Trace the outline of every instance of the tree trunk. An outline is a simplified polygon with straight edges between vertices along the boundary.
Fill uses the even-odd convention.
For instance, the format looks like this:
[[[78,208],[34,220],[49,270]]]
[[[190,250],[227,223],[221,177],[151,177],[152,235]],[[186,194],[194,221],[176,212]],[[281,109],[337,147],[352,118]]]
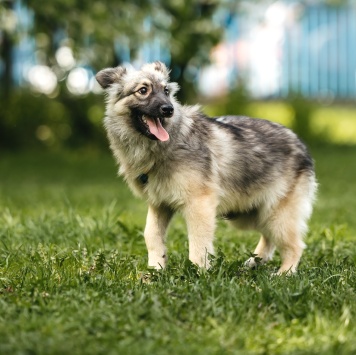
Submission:
[[[13,82],[12,77],[12,71],[13,67],[12,58],[12,51],[14,43],[10,33],[3,31],[2,36],[1,57],[3,58],[4,66],[4,70],[1,82],[1,90],[4,97],[7,98],[9,97],[12,87]],[[3,6],[8,10],[12,9],[13,5],[13,1],[4,1]]]

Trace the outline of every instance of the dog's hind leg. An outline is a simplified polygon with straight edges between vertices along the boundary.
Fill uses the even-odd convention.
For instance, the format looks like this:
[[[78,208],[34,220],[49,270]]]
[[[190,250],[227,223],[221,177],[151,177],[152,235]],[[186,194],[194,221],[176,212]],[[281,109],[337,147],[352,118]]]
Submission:
[[[288,236],[288,240],[283,242],[282,244],[278,246],[279,251],[281,256],[282,263],[277,273],[278,274],[288,273],[287,274],[295,273],[304,249],[305,245],[301,237],[297,235],[292,233]]]
[[[288,193],[279,203],[273,211],[267,224],[272,240],[280,254],[282,263],[277,274],[288,273],[295,273],[305,246],[303,241],[303,237],[307,230],[307,222],[311,214],[316,186],[315,179],[311,176],[305,176],[301,175],[293,190]]]
[[[150,205],[148,211],[145,230],[144,232],[145,242],[147,247],[148,253],[148,266],[158,269],[165,268],[167,260],[167,256],[165,244],[165,240],[167,228],[170,221],[173,215],[173,212],[165,207],[155,207]]]
[[[304,249],[305,245],[303,241],[303,230],[301,226],[303,223],[297,213],[298,207],[287,201],[282,201],[283,205],[283,208],[279,207],[270,220],[267,227],[269,230],[268,234],[271,242],[275,245],[280,254],[282,263],[277,273],[278,274],[286,273],[290,274],[295,273]]]
[[[201,267],[209,268],[210,265],[208,257],[209,254],[214,254],[214,249],[213,244],[215,228],[216,206],[217,205],[215,195],[207,193],[209,194],[203,194],[199,196],[194,196],[185,207],[184,211],[184,215],[187,224],[189,243],[189,260]]]

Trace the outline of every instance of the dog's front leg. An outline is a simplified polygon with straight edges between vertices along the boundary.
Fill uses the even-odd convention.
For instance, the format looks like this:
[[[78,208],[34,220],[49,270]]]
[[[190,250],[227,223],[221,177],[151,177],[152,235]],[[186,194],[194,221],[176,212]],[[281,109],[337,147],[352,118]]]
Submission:
[[[189,260],[201,267],[209,268],[210,265],[208,257],[209,254],[214,254],[213,242],[215,229],[216,206],[217,206],[215,197],[211,194],[204,194],[202,195],[191,199],[185,208],[184,213],[187,225],[189,244]]]
[[[148,253],[148,266],[153,267],[160,269],[165,267],[167,260],[167,256],[165,244],[165,238],[168,225],[172,217],[173,213],[171,210],[165,207],[155,207],[150,204],[148,211],[145,230],[144,232],[145,242],[147,247]]]

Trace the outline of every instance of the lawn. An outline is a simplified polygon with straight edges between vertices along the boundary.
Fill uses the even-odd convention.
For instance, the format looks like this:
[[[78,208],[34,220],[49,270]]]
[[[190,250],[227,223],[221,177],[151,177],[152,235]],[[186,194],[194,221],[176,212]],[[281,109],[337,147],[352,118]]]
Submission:
[[[161,272],[148,270],[143,233],[146,207],[143,202],[134,199],[122,181],[116,177],[116,167],[110,154],[41,153],[1,154],[0,166],[0,354],[273,354],[356,354],[356,348],[356,197],[356,147],[325,146],[312,148],[320,185],[318,198],[306,240],[307,245],[298,274],[291,277],[270,277],[280,262],[277,254],[274,261],[256,270],[246,270],[242,264],[257,243],[258,235],[253,232],[238,232],[219,221],[216,244],[218,251],[210,271],[201,272],[188,261],[186,229],[179,215],[171,226],[168,243],[170,260],[168,268]]]

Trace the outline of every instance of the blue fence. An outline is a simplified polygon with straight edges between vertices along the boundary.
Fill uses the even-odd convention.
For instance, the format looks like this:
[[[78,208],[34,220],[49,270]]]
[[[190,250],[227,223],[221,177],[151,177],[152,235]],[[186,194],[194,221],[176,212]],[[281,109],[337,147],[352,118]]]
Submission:
[[[250,8],[254,3],[255,9],[239,15],[234,15],[227,11],[225,15],[226,41],[225,52],[220,56],[224,61],[223,66],[227,73],[224,78],[219,65],[211,81],[215,87],[221,81],[221,87],[227,87],[236,82],[236,78],[240,77],[247,82],[252,94],[258,97],[284,97],[294,91],[309,97],[323,97],[333,99],[356,99],[356,0],[350,0],[348,4],[343,6],[305,5],[301,2],[284,0],[275,2],[268,7],[252,2],[248,2]],[[33,14],[27,11],[20,0],[17,0],[15,9],[19,16],[19,20],[26,35],[15,49],[13,55],[14,80],[19,85],[24,84],[24,73],[36,63],[34,40],[29,33]],[[170,55],[165,46],[162,46],[159,39],[154,39],[149,43],[144,44],[141,51],[142,61],[160,60],[169,61]],[[116,43],[115,47],[123,60],[131,60],[128,43]],[[279,10],[275,8],[273,18],[268,11],[274,6],[280,6]],[[288,19],[290,15],[294,16],[293,20]],[[280,21],[282,15],[287,19]]]
[[[312,6],[306,8],[298,24],[285,29],[285,39],[283,49],[282,72],[279,89],[276,94],[283,96],[292,91],[301,93],[306,96],[324,96],[334,98],[356,98],[356,8],[351,6],[343,7]]]

